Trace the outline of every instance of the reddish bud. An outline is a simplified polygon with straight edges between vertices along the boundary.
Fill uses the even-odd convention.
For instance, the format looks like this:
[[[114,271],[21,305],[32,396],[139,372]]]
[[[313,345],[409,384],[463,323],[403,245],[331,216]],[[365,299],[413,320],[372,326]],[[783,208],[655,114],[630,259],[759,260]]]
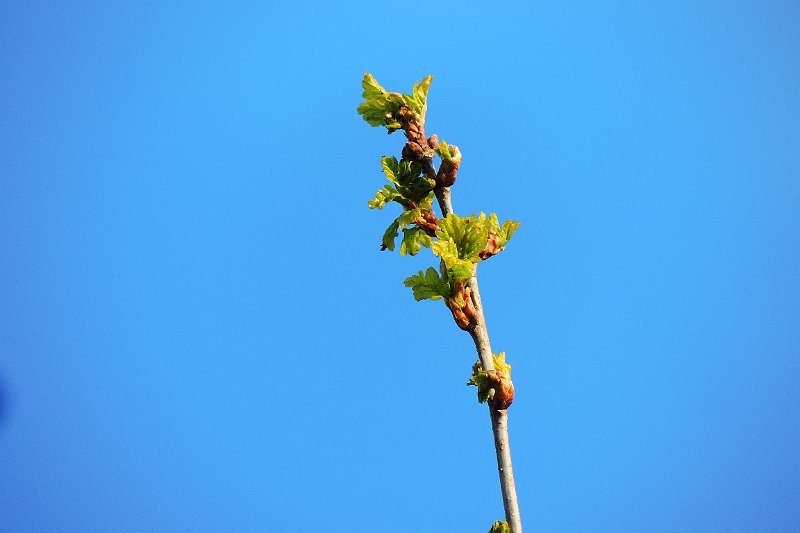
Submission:
[[[507,409],[513,401],[514,397],[514,388],[513,383],[508,375],[501,371],[497,371],[493,374],[489,374],[489,378],[492,383],[492,387],[495,392],[493,398],[490,400],[495,408],[499,410]]]

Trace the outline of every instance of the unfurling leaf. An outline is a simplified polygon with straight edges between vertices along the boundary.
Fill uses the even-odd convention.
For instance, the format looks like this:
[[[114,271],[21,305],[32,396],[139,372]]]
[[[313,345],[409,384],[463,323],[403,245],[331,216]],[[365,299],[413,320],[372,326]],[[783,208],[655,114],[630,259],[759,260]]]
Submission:
[[[434,181],[424,176],[418,163],[404,160],[399,161],[394,157],[383,157],[381,161],[383,171],[389,184],[384,185],[368,203],[370,209],[381,209],[391,202],[399,203],[404,210],[389,227],[382,238],[382,250],[394,250],[396,237],[401,229],[405,232],[400,251],[404,255],[415,255],[423,246],[430,247],[432,243],[432,237],[438,226],[431,210],[434,197]],[[416,224],[418,228],[404,230]]]
[[[433,267],[429,267],[424,273],[420,270],[418,274],[409,277],[404,281],[404,285],[411,288],[417,301],[424,299],[436,300],[450,296],[450,285],[447,280],[439,276],[439,274]]]
[[[484,372],[480,359],[477,360],[472,369],[472,375],[466,385],[478,386],[478,399],[481,404],[491,400],[491,404],[497,409],[507,409],[513,401],[514,397],[514,388],[511,379],[511,365],[506,363],[505,358],[505,352],[492,355],[495,372]]]
[[[393,252],[395,245],[395,240],[398,235],[399,227],[399,223],[396,219],[390,225],[385,232],[382,239],[381,251],[388,249]]]
[[[422,173],[422,169],[418,163],[412,161],[402,160],[398,161],[394,156],[390,157],[383,156],[381,160],[382,169],[387,179],[393,186],[389,188],[396,193],[389,201],[395,201],[407,208],[413,208],[421,204],[430,196],[431,204],[433,199],[432,192],[435,186],[435,181],[425,177]]]
[[[374,198],[373,198],[368,201],[368,205],[370,209],[382,209],[387,203],[401,199],[403,197],[390,185],[385,185],[382,189],[378,190]]]
[[[430,247],[432,243],[432,239],[421,227],[417,227],[409,229],[403,229],[404,234],[400,249],[400,255],[416,255],[422,247]]]
[[[503,521],[496,521],[492,526],[488,533],[511,533],[511,530],[507,522]]]
[[[386,127],[390,133],[403,127],[396,116],[403,105],[402,95],[387,92],[370,73],[365,73],[362,83],[363,91],[362,96],[364,100],[357,108],[358,113],[373,127],[382,125]]]
[[[462,158],[462,155],[457,146],[453,145],[448,145],[443,139],[434,150],[440,157],[442,161],[436,177],[437,185],[444,187],[450,187],[455,183]]]
[[[440,228],[436,233],[439,240],[433,244],[432,249],[434,253],[443,259],[448,267],[461,264],[473,269],[475,264],[497,253],[502,250],[510,237],[519,226],[518,222],[506,221],[501,228],[498,223],[496,214],[492,213],[488,219],[483,212],[477,216],[461,217],[453,214],[449,214],[438,221]]]
[[[408,122],[408,113],[402,112],[403,108],[410,110],[411,114],[417,114],[423,125],[426,110],[427,94],[433,77],[427,76],[420,82],[415,83],[411,95],[386,91],[371,74],[365,72],[362,84],[364,101],[358,107],[357,112],[372,126],[385,126],[390,133],[403,128]]]

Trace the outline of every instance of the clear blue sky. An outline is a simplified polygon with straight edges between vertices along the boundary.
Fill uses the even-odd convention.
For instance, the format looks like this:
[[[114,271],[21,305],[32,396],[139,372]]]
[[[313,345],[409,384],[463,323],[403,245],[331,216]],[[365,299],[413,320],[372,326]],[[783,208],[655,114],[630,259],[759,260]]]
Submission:
[[[800,9],[793,2],[680,2],[350,3],[10,2],[0,7],[0,526],[2,532],[483,532],[502,515],[487,412],[465,385],[474,357],[471,340],[455,327],[441,303],[414,302],[403,277],[435,262],[426,253],[409,259],[379,250],[379,238],[395,212],[369,212],[366,202],[381,185],[380,155],[398,154],[403,140],[367,126],[355,112],[365,70],[392,90],[408,91],[415,80],[432,73],[427,130],[460,146],[465,158],[453,194],[457,212],[494,211],[523,223],[506,252],[481,266],[480,278],[493,345],[513,363],[517,398],[509,413],[523,520],[530,532],[736,532],[800,530]]]

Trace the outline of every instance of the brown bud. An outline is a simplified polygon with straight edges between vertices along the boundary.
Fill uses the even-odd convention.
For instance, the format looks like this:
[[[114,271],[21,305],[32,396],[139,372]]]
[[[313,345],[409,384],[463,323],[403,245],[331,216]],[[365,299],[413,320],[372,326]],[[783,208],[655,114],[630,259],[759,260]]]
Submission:
[[[510,406],[514,398],[514,388],[513,383],[508,375],[501,371],[497,371],[493,374],[489,374],[489,378],[492,383],[492,387],[495,392],[493,398],[490,400],[495,408],[499,410],[506,409]]]
[[[453,307],[451,310],[454,319],[459,328],[463,330],[468,330],[470,325],[470,321],[466,314],[461,309],[457,307]]]
[[[428,144],[430,148],[435,149],[439,146],[439,142],[438,137],[435,133],[428,138]]]
[[[437,186],[444,187],[450,187],[455,183],[457,176],[458,166],[449,165],[447,161],[442,163],[436,177]]]
[[[478,316],[477,310],[474,305],[471,295],[471,290],[467,288],[463,290],[465,302],[464,311],[469,319],[471,324],[473,325],[477,324],[477,320]]]
[[[455,297],[446,300],[446,306],[450,309],[457,324],[463,330],[469,331],[474,328],[477,323],[477,311],[472,301],[470,288],[464,287],[463,282],[456,282],[456,296],[461,296],[464,302],[463,306],[458,304]]]
[[[416,218],[415,221],[418,225],[421,228],[430,236],[434,236],[436,231],[440,229],[438,225],[438,220],[434,213],[430,210],[422,211],[421,216]]]
[[[418,161],[424,156],[424,152],[422,147],[417,143],[412,141],[408,141],[405,145],[402,150],[402,155],[403,159],[413,161]]]
[[[488,235],[486,247],[478,254],[481,259],[484,260],[498,253],[504,249],[503,247],[499,247],[499,240],[498,235],[492,232]]]
[[[462,159],[462,155],[457,146],[453,145],[449,145],[452,155],[451,160],[443,159],[436,177],[437,186],[444,187],[452,186],[456,180],[458,170]]]

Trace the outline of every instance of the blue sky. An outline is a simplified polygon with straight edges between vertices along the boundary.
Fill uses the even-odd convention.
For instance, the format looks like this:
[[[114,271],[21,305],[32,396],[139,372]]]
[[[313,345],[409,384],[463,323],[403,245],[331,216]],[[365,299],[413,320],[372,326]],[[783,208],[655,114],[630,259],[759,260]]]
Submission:
[[[197,3],[6,2],[0,10],[0,528],[10,532],[267,531],[331,532],[484,531],[502,515],[488,416],[465,385],[474,357],[472,341],[455,327],[441,303],[415,302],[401,280],[434,262],[425,252],[414,258],[379,251],[380,236],[396,212],[370,212],[365,203],[381,185],[380,155],[398,154],[403,140],[367,126],[356,113],[363,72],[370,71],[390,90],[408,91],[414,81],[432,73],[427,130],[459,146],[465,157],[452,195],[457,213],[494,212],[523,224],[504,253],[481,266],[480,279],[493,348],[508,352],[517,392],[509,420],[523,520],[528,531],[788,531],[800,528],[800,223],[800,11],[791,2],[438,3]]]

